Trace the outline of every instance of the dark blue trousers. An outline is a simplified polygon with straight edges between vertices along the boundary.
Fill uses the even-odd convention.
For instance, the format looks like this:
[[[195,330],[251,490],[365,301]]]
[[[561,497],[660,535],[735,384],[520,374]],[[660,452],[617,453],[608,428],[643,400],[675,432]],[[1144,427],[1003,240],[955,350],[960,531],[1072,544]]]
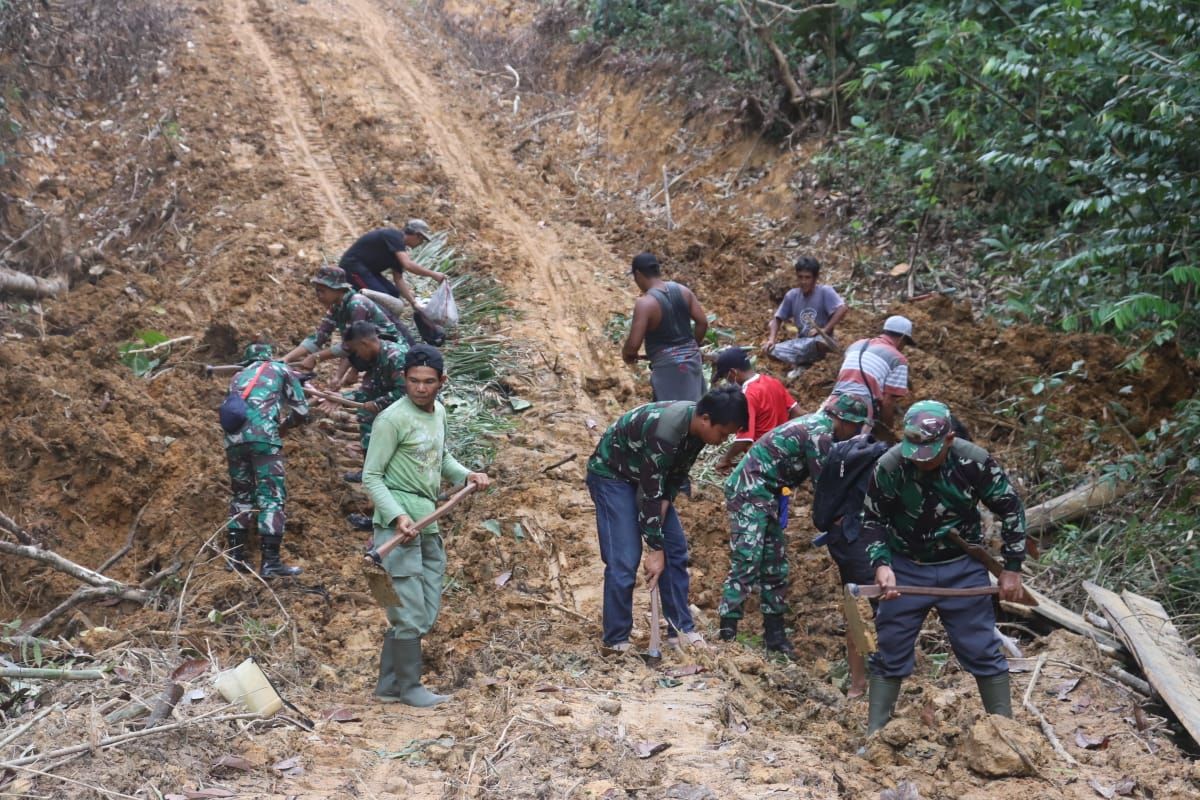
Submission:
[[[610,646],[627,642],[632,628],[633,594],[643,550],[643,541],[638,524],[637,487],[623,481],[599,477],[588,472],[586,483],[596,509],[597,529],[602,560],[605,565],[603,601],[603,643]],[[664,615],[672,632],[688,633],[695,629],[688,605],[689,579],[687,570],[688,548],[684,532],[674,507],[670,504],[663,523],[665,568],[658,582]]]
[[[381,292],[396,297],[400,297],[399,291],[394,283],[371,271],[354,259],[344,259],[339,262],[339,266],[346,272],[349,282],[357,289],[368,289]]]
[[[888,678],[908,677],[914,669],[916,639],[930,608],[936,608],[957,659],[966,671],[978,677],[988,677],[1008,672],[1008,665],[995,630],[995,614],[991,596],[961,597],[936,597],[904,595],[896,599],[879,602],[875,622],[879,650],[871,656],[870,666],[873,674]],[[892,568],[898,585],[957,588],[990,586],[989,574],[982,564],[967,556],[943,564],[923,565],[897,554],[893,556]]]

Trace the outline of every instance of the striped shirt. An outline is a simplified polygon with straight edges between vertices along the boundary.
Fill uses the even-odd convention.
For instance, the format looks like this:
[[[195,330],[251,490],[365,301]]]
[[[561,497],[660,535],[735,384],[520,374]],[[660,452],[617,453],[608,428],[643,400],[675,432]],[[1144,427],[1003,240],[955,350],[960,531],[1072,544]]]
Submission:
[[[879,401],[884,395],[901,396],[908,394],[908,363],[906,358],[886,337],[878,337],[869,340],[863,339],[855,342],[847,348],[834,390],[834,394],[853,394],[869,400]]]

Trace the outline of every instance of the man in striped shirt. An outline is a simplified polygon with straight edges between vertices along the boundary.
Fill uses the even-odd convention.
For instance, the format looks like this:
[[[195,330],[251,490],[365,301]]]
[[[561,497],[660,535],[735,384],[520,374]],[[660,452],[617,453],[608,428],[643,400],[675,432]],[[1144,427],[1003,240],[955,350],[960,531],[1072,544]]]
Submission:
[[[895,439],[893,431],[897,400],[908,393],[908,362],[902,351],[908,345],[914,344],[912,322],[904,316],[889,316],[884,324],[882,334],[876,338],[858,340],[846,348],[843,361],[832,395],[826,402],[826,408],[838,394],[851,394],[861,397],[867,402],[870,415],[864,431],[876,429],[887,439]]]

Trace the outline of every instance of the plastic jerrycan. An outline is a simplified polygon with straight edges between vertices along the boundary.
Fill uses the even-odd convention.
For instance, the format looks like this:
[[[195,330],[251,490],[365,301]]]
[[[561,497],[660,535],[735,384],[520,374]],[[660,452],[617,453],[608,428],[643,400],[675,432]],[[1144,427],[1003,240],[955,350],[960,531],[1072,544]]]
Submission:
[[[283,706],[283,700],[274,689],[269,680],[253,659],[248,658],[235,668],[223,671],[216,678],[215,685],[220,694],[230,703],[239,703],[245,706],[249,711],[257,713],[264,718],[274,716]]]

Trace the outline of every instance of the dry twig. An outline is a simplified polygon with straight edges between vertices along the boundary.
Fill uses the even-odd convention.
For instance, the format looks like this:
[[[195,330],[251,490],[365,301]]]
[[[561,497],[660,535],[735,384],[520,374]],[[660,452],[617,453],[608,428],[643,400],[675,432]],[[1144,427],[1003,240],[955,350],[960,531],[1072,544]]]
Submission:
[[[1052,726],[1032,701],[1032,694],[1043,667],[1048,657],[1044,653],[1039,657],[1024,695],[1022,704],[1026,711],[1038,720],[1042,731],[1058,755],[1072,767],[1078,767],[1078,763],[1065,749],[1058,738]]]

